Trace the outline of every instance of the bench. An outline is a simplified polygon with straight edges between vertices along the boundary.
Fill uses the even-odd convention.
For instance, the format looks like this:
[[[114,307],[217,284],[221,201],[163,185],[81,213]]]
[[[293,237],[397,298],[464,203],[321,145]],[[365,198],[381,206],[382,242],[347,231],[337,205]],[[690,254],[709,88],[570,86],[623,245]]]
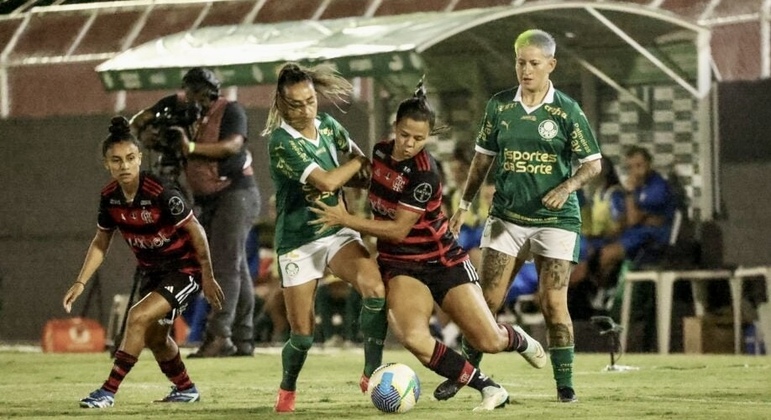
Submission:
[[[628,329],[630,319],[633,285],[638,282],[654,282],[656,290],[656,319],[658,350],[659,354],[669,354],[672,313],[672,295],[674,282],[680,280],[689,281],[693,290],[695,313],[698,317],[704,315],[706,294],[705,282],[715,280],[725,280],[729,281],[733,314],[734,350],[737,355],[741,352],[741,307],[743,282],[747,279],[760,276],[764,277],[771,297],[771,267],[754,267],[750,268],[741,267],[734,269],[698,269],[676,270],[663,269],[659,270],[630,271],[625,274],[621,313],[621,321],[622,329],[620,337],[622,352],[626,351]]]

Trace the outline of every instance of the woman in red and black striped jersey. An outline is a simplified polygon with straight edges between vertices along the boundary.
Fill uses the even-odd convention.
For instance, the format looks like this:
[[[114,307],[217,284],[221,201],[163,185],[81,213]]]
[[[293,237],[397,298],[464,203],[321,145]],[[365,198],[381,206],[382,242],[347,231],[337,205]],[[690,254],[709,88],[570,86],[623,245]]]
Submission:
[[[163,184],[160,179],[140,171],[142,154],[136,139],[130,132],[128,119],[118,116],[111,120],[110,134],[102,143],[103,163],[114,180],[102,189],[96,234],[89,247],[79,274],[63,299],[64,308],[69,314],[73,304],[85,289],[87,283],[104,259],[115,231],[119,230],[136,257],[141,278],[140,301],[129,310],[125,335],[115,356],[115,362],[106,383],[79,402],[83,408],[102,408],[114,405],[114,396],[124,378],[135,364],[140,353],[146,347],[151,350],[162,371],[173,384],[171,393],[160,402],[194,402],[200,399],[198,391],[188,375],[179,353],[179,348],[170,335],[173,319],[201,289],[211,305],[220,309],[224,298],[222,290],[214,278],[206,235],[180,192]]]
[[[414,96],[399,104],[394,125],[395,138],[378,144],[374,148],[369,198],[374,219],[366,219],[349,214],[340,203],[335,207],[319,202],[314,210],[320,217],[312,223],[324,229],[334,226],[344,226],[378,238],[378,261],[386,287],[386,300],[389,311],[389,326],[402,344],[430,369],[460,386],[468,385],[482,393],[482,402],[473,411],[485,411],[504,406],[509,401],[508,392],[472,365],[459,353],[447,347],[431,335],[429,324],[435,302],[456,322],[465,336],[489,353],[518,351],[534,366],[540,368],[546,364],[546,356],[541,345],[516,326],[498,324],[488,308],[478,283],[478,276],[465,250],[459,246],[448,226],[448,220],[441,209],[442,195],[441,177],[435,159],[424,149],[434,132],[435,114],[428,102],[422,80]]]

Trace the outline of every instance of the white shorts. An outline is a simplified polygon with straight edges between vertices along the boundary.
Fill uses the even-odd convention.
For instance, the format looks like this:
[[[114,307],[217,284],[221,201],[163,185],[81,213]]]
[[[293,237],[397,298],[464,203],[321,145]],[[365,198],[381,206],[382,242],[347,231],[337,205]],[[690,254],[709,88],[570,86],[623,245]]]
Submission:
[[[539,255],[544,257],[577,262],[580,248],[578,234],[567,230],[550,227],[527,227],[504,221],[496,217],[490,216],[486,221],[481,240],[481,248],[490,248],[503,253],[514,256],[521,260],[529,260],[534,255]]]
[[[289,287],[301,285],[310,281],[322,278],[329,263],[339,250],[350,243],[355,241],[364,246],[361,236],[358,232],[348,228],[344,228],[333,235],[316,240],[287,253],[278,256],[278,266],[282,287]]]

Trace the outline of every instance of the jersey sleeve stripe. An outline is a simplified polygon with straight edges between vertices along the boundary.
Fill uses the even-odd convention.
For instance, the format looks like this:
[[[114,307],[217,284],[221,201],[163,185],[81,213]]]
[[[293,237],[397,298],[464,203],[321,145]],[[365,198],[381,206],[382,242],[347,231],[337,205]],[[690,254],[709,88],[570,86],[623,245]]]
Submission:
[[[301,184],[305,184],[307,183],[307,179],[311,173],[315,168],[320,168],[320,167],[317,163],[313,162],[307,166],[301,175],[299,180]]]
[[[416,213],[421,214],[425,212],[425,209],[418,207],[412,206],[408,204],[402,202],[398,202],[398,206],[405,209],[406,210]]]
[[[481,145],[476,145],[475,148],[475,152],[476,152],[490,156],[495,156],[497,153],[486,149],[480,146]]]
[[[175,226],[177,226],[178,227],[183,225],[189,221],[193,216],[193,212],[191,210],[188,215],[183,219],[178,222]]]
[[[579,162],[584,163],[599,159],[603,156],[599,153],[595,153],[579,160]]]

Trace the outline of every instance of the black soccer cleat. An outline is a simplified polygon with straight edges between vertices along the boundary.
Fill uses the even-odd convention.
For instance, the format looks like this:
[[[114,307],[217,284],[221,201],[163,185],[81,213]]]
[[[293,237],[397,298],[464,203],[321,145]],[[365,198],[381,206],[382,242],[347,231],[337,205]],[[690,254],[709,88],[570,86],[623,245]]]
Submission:
[[[569,387],[558,387],[557,392],[558,402],[569,403],[577,402],[578,399],[573,388]]]
[[[448,379],[441,383],[435,390],[433,395],[436,400],[441,401],[448,400],[452,398],[460,391],[461,385],[454,381]]]

